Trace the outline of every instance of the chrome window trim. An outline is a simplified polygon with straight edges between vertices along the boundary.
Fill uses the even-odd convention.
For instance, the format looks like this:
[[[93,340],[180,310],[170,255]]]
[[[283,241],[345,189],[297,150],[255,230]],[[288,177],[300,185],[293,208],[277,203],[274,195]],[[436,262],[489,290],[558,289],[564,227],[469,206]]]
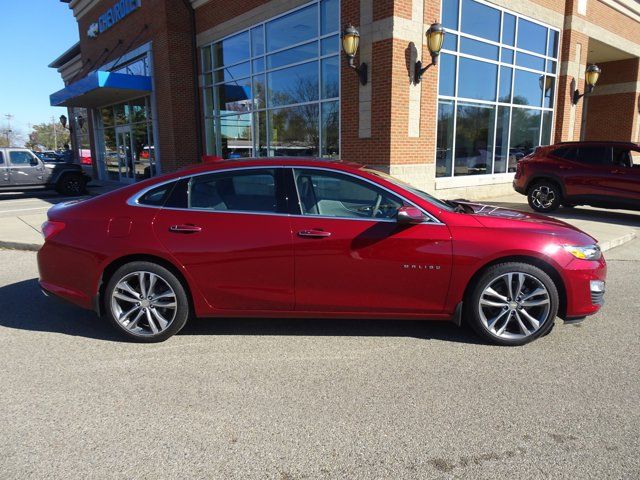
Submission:
[[[209,209],[164,207],[140,204],[139,199],[149,191],[167,184],[199,176],[232,171],[263,169],[308,169],[326,171],[350,176],[371,184],[399,198],[410,205],[416,207],[430,219],[420,224],[445,225],[445,224],[414,202],[386,187],[366,178],[349,172],[323,167],[296,165],[273,165],[271,166],[260,166],[232,167],[197,173],[189,175],[184,175],[174,178],[146,187],[127,199],[127,205],[135,207],[182,211],[195,211],[213,213],[224,213],[258,215],[313,218],[321,218],[343,220],[350,220],[374,222],[397,223],[395,219],[379,219],[355,218],[297,214],[288,214],[268,212],[261,212],[228,210],[218,211]],[[299,195],[296,201],[300,202]]]

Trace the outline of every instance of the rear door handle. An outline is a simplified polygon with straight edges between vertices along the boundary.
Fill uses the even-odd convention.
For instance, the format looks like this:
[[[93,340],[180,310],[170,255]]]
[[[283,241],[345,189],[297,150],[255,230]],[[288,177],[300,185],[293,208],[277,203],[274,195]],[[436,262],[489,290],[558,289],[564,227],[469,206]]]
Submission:
[[[611,173],[616,174],[626,174],[626,172],[622,170],[615,169],[611,171]]]
[[[298,236],[302,237],[315,238],[326,238],[331,236],[331,232],[329,232],[321,230],[311,229],[313,230],[302,230],[298,232]]]
[[[183,224],[179,225],[174,225],[169,227],[169,231],[176,233],[195,233],[199,232],[203,229],[202,228],[198,226],[190,224]]]

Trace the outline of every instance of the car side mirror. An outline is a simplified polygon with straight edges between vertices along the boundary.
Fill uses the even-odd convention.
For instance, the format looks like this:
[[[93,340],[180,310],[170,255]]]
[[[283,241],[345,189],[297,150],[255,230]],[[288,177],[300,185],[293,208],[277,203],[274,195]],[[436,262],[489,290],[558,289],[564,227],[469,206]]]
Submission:
[[[39,165],[39,161],[35,158],[32,158],[30,161],[30,165],[35,167]]]
[[[400,208],[399,207],[396,218],[398,223],[408,225],[414,224],[418,224],[424,222],[427,218],[425,214],[421,210],[416,207],[410,206],[404,206]]]

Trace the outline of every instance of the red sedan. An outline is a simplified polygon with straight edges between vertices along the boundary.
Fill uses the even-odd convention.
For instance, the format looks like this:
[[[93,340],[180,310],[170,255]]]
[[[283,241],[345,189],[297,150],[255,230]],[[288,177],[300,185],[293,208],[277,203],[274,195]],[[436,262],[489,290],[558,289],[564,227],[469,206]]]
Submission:
[[[351,163],[280,158],[213,162],[135,184],[96,198],[59,204],[50,209],[43,230],[45,242],[38,255],[41,287],[45,293],[56,295],[109,318],[116,328],[132,339],[149,342],[162,341],[178,332],[190,317],[299,317],[426,319],[467,323],[485,339],[508,346],[526,343],[550,331],[556,316],[573,321],[597,312],[603,301],[606,265],[595,239],[565,223],[536,215],[462,202],[442,201],[382,173]]]

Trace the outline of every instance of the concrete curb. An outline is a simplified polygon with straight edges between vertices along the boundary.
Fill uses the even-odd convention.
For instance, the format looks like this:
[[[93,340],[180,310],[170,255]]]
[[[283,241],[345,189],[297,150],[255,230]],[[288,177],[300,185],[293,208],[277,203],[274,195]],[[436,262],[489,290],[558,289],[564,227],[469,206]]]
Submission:
[[[636,232],[632,231],[620,237],[601,243],[600,246],[601,250],[604,252],[627,243],[633,240],[636,236]]]
[[[41,244],[26,243],[6,241],[0,240],[0,249],[6,249],[26,251],[33,251],[37,252],[42,246]]]

